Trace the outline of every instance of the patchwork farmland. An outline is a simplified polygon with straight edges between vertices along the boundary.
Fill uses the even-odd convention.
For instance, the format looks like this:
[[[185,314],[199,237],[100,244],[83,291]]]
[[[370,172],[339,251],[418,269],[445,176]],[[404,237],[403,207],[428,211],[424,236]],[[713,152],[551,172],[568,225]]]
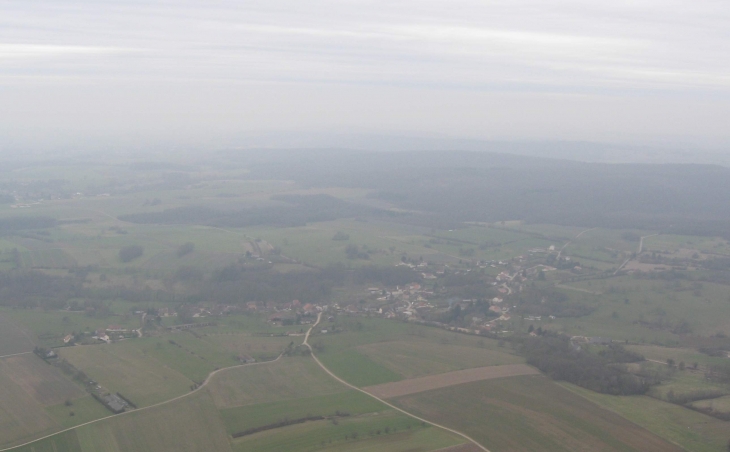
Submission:
[[[56,172],[70,179],[61,192],[0,207],[0,449],[26,452],[241,451],[251,452],[378,451],[456,452],[530,450],[675,451],[723,452],[728,442],[730,323],[728,261],[730,243],[720,235],[675,234],[652,227],[558,224],[503,218],[480,221],[436,217],[410,193],[298,181],[247,162],[201,163],[168,167],[160,162],[91,162],[82,170],[33,164],[18,170],[0,171],[0,179],[21,198],[41,196],[22,187],[55,179]],[[126,398],[122,413],[115,414],[94,396]],[[535,349],[549,358],[540,361],[528,352]],[[105,185],[112,173],[117,185]]]

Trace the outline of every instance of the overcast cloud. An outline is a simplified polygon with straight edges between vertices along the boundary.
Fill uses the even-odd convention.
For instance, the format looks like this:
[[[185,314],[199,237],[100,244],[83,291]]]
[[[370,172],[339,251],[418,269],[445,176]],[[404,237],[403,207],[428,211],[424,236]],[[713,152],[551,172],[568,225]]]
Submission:
[[[262,131],[392,133],[495,139],[557,139],[652,143],[727,144],[730,140],[730,4],[725,0],[580,1],[560,0],[450,1],[418,0],[362,1],[351,0],[179,1],[23,1],[0,1],[0,143],[4,148],[98,143],[112,140],[126,143],[163,142],[200,145],[244,145]]]

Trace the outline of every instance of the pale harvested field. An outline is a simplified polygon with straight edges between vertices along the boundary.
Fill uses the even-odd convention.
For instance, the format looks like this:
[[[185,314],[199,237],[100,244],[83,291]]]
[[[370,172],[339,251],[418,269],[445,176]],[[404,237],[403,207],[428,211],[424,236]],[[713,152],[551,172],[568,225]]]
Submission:
[[[28,440],[41,434],[49,432],[58,425],[40,403],[35,400],[7,376],[0,372],[0,447],[24,440]]]
[[[367,392],[381,398],[389,398],[407,395],[437,389],[455,385],[491,379],[527,375],[538,375],[539,371],[529,366],[522,364],[511,364],[513,365],[492,366],[462,370],[435,375],[382,384],[363,388]]]
[[[68,347],[58,350],[59,355],[67,360],[77,368],[111,392],[120,392],[140,407],[155,404],[189,392],[192,381],[177,371],[166,366],[162,363],[138,349],[123,342],[117,344]]]
[[[59,369],[46,363],[34,354],[28,354],[0,359],[0,372],[8,377],[34,399],[43,405],[50,406],[60,404],[67,400],[72,400],[86,395],[82,388],[63,376]]]
[[[133,411],[126,415],[113,417],[105,420],[76,429],[81,451],[86,452],[231,452],[230,443],[222,421],[209,395],[202,391],[194,395],[149,410]],[[53,452],[68,452],[55,449]]]
[[[0,312],[0,356],[10,355],[12,354],[28,352],[33,350],[33,344],[27,334],[21,329],[17,325],[12,318],[3,312]]]

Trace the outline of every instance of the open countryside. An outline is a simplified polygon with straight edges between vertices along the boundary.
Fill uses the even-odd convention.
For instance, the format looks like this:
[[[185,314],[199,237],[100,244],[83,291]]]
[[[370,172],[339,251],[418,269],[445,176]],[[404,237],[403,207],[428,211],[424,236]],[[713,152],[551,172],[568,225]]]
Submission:
[[[657,224],[585,225],[580,221],[552,222],[548,213],[534,221],[494,218],[466,222],[468,215],[439,217],[409,184],[391,187],[401,194],[393,198],[366,186],[353,188],[338,179],[322,180],[323,187],[299,174],[270,173],[245,160],[208,168],[205,173],[120,160],[109,166],[88,164],[83,171],[88,180],[101,181],[110,170],[125,177],[110,185],[43,185],[44,166],[27,167],[22,174],[39,185],[16,185],[14,202],[0,207],[0,450],[73,452],[192,451],[475,451],[546,450],[723,451],[729,439],[730,301],[728,271],[730,243],[721,231],[675,233]],[[524,163],[507,161],[519,175]],[[11,182],[17,173],[2,174]]]

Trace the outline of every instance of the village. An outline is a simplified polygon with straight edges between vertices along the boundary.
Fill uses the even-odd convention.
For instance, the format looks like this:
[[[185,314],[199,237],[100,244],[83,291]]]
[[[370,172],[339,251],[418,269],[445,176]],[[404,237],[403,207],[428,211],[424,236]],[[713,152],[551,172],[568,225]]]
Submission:
[[[217,319],[234,315],[250,315],[265,316],[271,325],[286,326],[308,325],[314,323],[318,314],[379,317],[443,327],[470,334],[509,333],[504,327],[513,315],[509,299],[512,294],[521,291],[530,278],[537,278],[541,272],[555,269],[541,264],[528,267],[531,257],[518,256],[510,261],[464,261],[458,265],[436,264],[425,262],[399,262],[396,266],[413,270],[413,282],[394,286],[370,286],[352,289],[347,298],[320,303],[302,302],[296,299],[285,303],[250,301],[235,305],[210,302],[132,310],[123,316],[129,320],[124,325],[112,324],[81,332],[69,332],[62,337],[62,346],[105,344],[173,331],[215,325]],[[454,294],[446,282],[447,278],[458,278],[466,276],[471,284],[478,286],[479,297],[465,298]],[[467,313],[461,318],[444,319],[449,313],[454,311]],[[539,322],[542,316],[526,316],[524,320]],[[469,307],[479,305],[479,312],[470,312]],[[291,335],[300,334],[300,329],[292,328]]]

